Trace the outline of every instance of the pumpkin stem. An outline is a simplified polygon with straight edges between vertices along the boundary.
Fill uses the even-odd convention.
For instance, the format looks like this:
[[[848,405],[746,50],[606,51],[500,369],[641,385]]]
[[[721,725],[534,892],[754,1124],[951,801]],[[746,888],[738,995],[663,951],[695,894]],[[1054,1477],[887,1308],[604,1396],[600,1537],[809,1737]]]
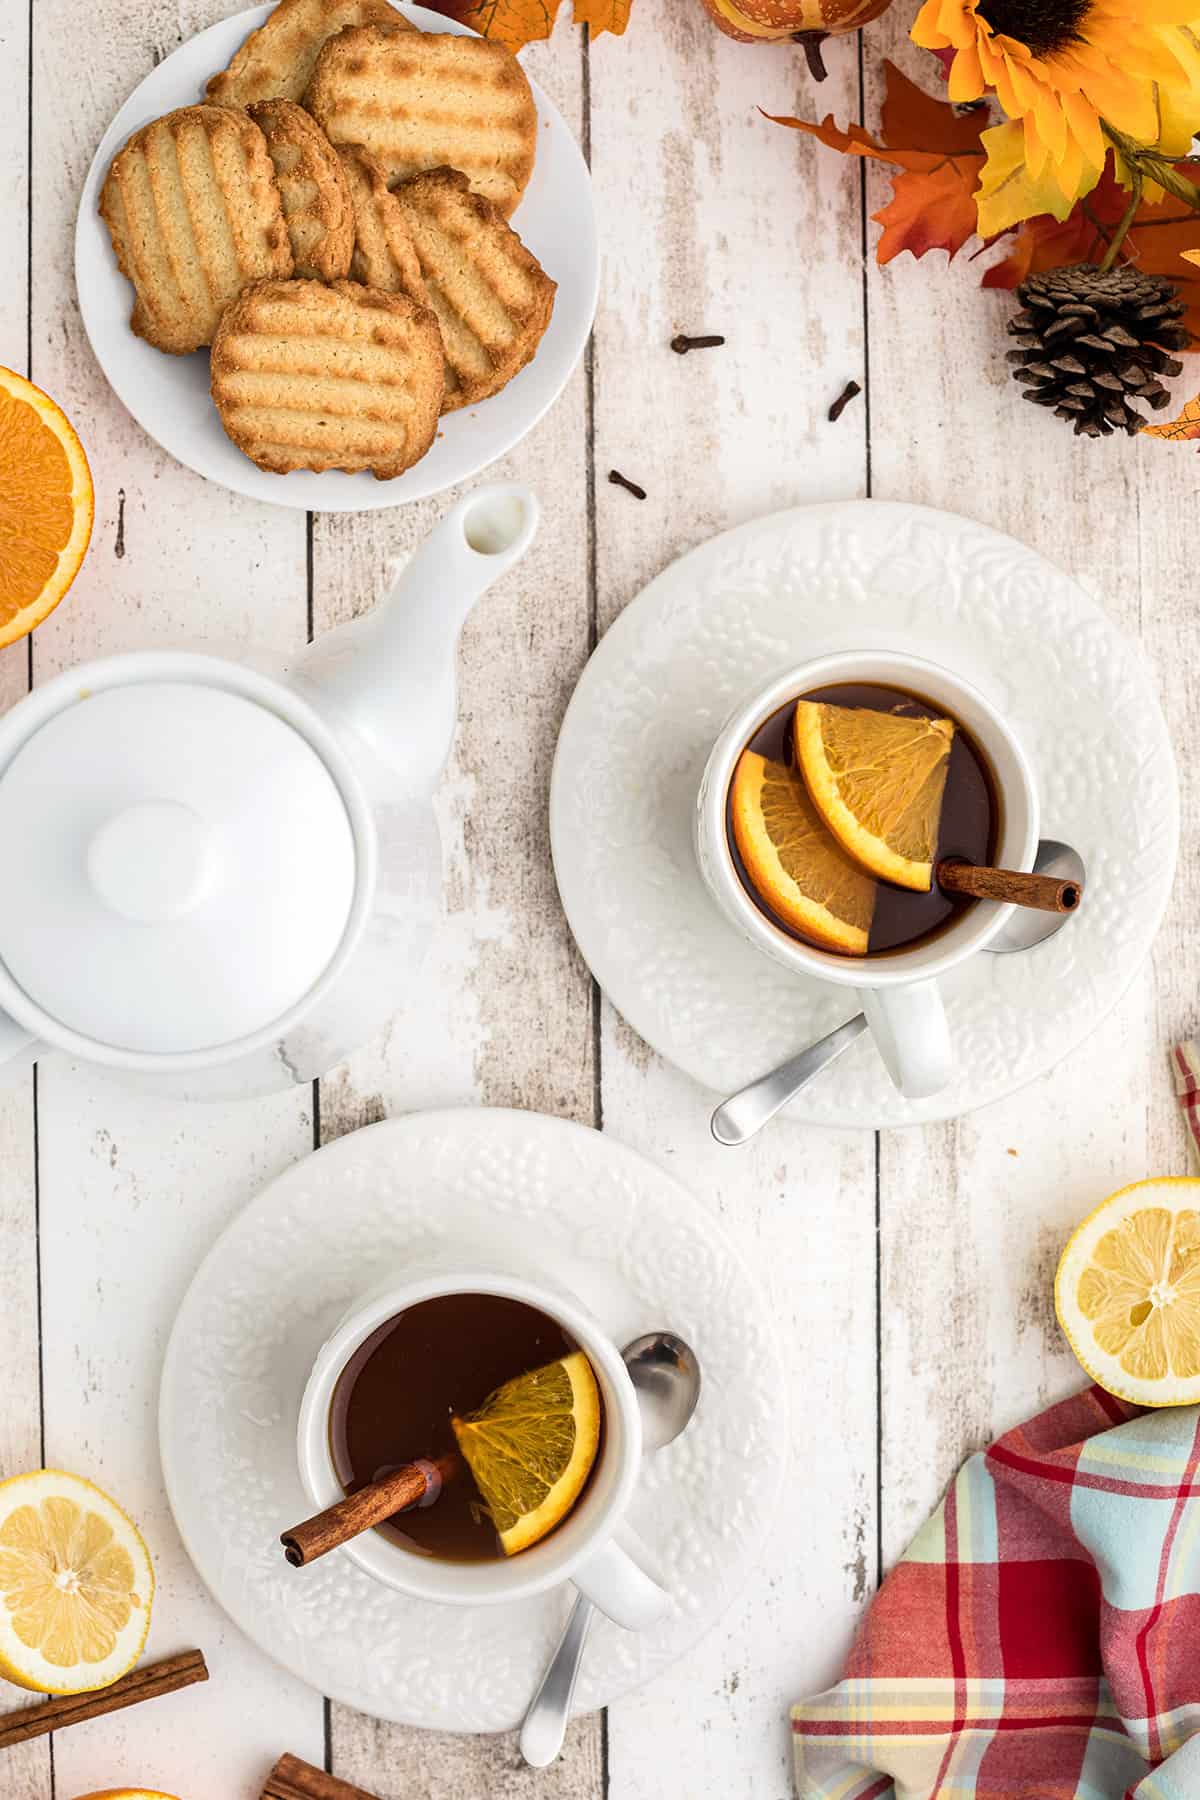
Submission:
[[[828,33],[820,30],[806,30],[793,34],[794,41],[802,45],[811,77],[818,82],[827,79],[827,70],[822,53],[822,44]]]

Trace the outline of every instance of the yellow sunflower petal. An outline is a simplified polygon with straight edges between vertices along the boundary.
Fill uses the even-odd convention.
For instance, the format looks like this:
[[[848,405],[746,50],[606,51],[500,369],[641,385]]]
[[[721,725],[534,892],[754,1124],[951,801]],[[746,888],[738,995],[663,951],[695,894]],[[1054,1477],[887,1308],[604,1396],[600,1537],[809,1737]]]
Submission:
[[[1068,141],[1068,124],[1060,96],[1045,88],[1039,95],[1034,110],[1039,135],[1045,143],[1052,161],[1059,162],[1066,152]]]
[[[1040,180],[1049,162],[1048,146],[1039,131],[1036,116],[1032,112],[1024,115],[1020,122],[1022,131],[1024,161],[1030,177],[1035,181]]]
[[[1158,116],[1153,93],[1116,66],[1096,47],[1083,42],[1062,53],[1060,60],[1066,71],[1077,76],[1079,90],[1109,122],[1142,142],[1152,141]]]
[[[982,73],[978,51],[974,44],[956,51],[947,82],[947,97],[952,104],[963,104],[981,98],[987,84]]]
[[[1011,56],[1006,59],[1006,69],[1015,100],[1014,112],[1031,110],[1037,102],[1041,88],[1038,78],[1031,67],[1021,59]]]
[[[1079,144],[1085,158],[1089,163],[1103,166],[1107,147],[1096,111],[1081,95],[1072,93],[1062,95],[1063,112],[1072,135]]]
[[[1088,191],[1095,181],[1083,183],[1084,160],[1078,143],[1073,137],[1068,140],[1062,156],[1055,161],[1053,169],[1061,191],[1072,206],[1081,193]]]
[[[1170,157],[1184,157],[1190,152],[1193,137],[1200,128],[1200,115],[1191,95],[1180,97],[1168,91],[1159,89],[1159,127],[1158,146]]]

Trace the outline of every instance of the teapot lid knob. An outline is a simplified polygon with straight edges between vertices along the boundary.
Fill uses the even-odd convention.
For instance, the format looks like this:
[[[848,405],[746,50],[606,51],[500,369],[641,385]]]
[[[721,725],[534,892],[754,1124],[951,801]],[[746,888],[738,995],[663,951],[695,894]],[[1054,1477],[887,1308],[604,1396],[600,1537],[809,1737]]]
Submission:
[[[216,860],[211,834],[199,814],[185,803],[158,799],[134,804],[114,814],[93,835],[87,851],[87,870],[94,891],[111,910],[127,919],[147,923],[160,923],[180,918],[200,904],[212,882]]]

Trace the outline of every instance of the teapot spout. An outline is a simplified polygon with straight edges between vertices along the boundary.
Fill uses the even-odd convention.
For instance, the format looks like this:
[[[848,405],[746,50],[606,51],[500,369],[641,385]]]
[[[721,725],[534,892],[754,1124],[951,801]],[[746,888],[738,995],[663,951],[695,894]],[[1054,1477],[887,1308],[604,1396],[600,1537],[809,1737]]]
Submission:
[[[449,752],[457,714],[457,643],[465,619],[484,590],[522,558],[536,533],[541,510],[533,491],[519,484],[494,484],[475,490],[458,501],[421,543],[375,610],[326,634],[311,647],[292,671],[296,684],[321,709],[334,715],[333,723],[362,737],[385,766],[403,777],[408,791],[432,789]]]

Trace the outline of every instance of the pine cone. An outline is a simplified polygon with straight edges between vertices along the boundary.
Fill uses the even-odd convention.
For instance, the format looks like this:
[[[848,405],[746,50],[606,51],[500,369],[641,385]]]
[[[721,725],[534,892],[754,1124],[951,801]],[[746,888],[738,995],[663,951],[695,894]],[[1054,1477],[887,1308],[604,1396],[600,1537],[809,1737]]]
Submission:
[[[1010,320],[1007,331],[1021,340],[1021,348],[1007,352],[1014,378],[1028,383],[1023,396],[1036,404],[1054,408],[1057,416],[1074,421],[1075,435],[1101,436],[1120,428],[1135,434],[1146,421],[1131,401],[1141,398],[1157,411],[1170,397],[1158,377],[1178,375],[1183,365],[1166,352],[1188,346],[1192,335],[1178,323],[1186,309],[1171,281],[1141,273],[1126,263],[1103,273],[1093,264],[1082,263],[1030,276],[1015,291],[1025,309]]]

